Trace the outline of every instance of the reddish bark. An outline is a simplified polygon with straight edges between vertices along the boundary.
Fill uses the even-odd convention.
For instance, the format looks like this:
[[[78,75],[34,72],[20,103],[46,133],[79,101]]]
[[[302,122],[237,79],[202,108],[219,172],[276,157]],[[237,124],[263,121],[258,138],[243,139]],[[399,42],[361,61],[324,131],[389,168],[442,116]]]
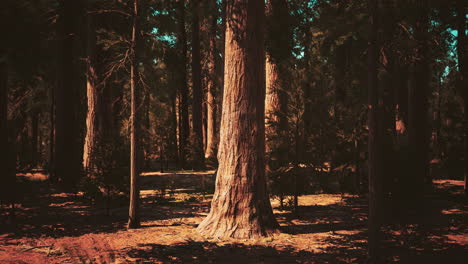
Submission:
[[[250,238],[270,235],[278,231],[278,225],[273,214],[266,187],[264,151],[265,151],[264,124],[265,78],[265,60],[263,44],[264,20],[264,0],[227,0],[227,22],[225,56],[225,76],[220,141],[218,156],[219,162],[216,181],[216,188],[209,214],[198,227],[198,231],[207,235],[217,237]]]

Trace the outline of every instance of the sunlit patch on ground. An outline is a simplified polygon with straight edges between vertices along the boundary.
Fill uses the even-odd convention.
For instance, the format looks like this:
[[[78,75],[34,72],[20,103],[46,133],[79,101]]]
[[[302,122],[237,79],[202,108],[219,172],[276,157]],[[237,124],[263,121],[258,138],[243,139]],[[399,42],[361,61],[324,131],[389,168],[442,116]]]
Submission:
[[[48,174],[41,172],[40,171],[36,172],[32,171],[34,172],[22,173],[18,174],[17,177],[22,178],[24,178],[30,181],[44,181],[48,179]]]

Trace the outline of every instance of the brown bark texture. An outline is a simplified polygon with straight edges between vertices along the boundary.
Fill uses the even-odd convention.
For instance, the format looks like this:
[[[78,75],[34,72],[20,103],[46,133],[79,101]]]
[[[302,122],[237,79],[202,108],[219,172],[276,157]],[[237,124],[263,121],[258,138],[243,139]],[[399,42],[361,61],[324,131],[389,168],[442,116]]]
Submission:
[[[281,103],[280,94],[281,85],[280,83],[278,65],[272,61],[269,55],[267,53],[266,58],[266,87],[265,110],[265,123],[266,145],[266,153],[270,152],[272,149],[271,142],[271,138],[279,135],[279,126],[281,114],[282,107]]]
[[[97,45],[96,40],[95,26],[94,19],[92,14],[88,14],[87,19],[87,38],[86,79],[87,105],[86,128],[86,133],[83,152],[83,167],[88,174],[92,177],[92,172],[95,168],[99,153],[98,149],[100,146],[102,138],[103,126],[102,128],[103,111],[101,111],[103,96],[101,87],[99,84],[97,69],[96,46]]]
[[[203,234],[214,237],[251,238],[271,235],[279,229],[273,214],[266,186],[264,153],[265,149],[264,140],[265,60],[263,44],[264,14],[264,0],[227,0],[227,18],[225,60],[225,76],[222,118],[221,122],[220,141],[218,156],[219,164],[216,181],[216,188],[212,202],[210,212],[198,227],[198,231]]]

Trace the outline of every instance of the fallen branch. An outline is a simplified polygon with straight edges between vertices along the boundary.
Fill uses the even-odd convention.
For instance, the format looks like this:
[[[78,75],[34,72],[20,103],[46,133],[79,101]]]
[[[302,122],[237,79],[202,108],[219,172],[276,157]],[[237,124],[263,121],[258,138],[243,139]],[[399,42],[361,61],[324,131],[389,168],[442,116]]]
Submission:
[[[21,251],[22,252],[30,251],[31,250],[41,248],[47,248],[47,247],[51,248],[53,246],[51,245],[46,245],[44,246],[37,246],[28,248]]]

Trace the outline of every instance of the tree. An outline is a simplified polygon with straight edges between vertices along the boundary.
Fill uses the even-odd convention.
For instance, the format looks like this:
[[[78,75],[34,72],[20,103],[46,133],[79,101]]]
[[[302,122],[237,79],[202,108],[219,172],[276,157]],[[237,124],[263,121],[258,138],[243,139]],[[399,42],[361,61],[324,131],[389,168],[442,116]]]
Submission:
[[[103,123],[103,90],[99,83],[98,75],[97,54],[96,24],[94,20],[93,14],[91,14],[92,8],[91,2],[88,0],[87,17],[87,26],[86,30],[87,34],[87,38],[86,75],[87,104],[86,131],[83,154],[83,166],[85,171],[92,174],[93,167],[97,164],[95,162],[98,158],[99,153],[98,148],[102,146],[102,139],[104,130]]]
[[[192,107],[192,121],[193,137],[192,135],[193,143],[194,167],[199,168],[203,168],[204,166],[203,130],[202,115],[202,94],[203,96],[201,73],[200,39],[199,6],[199,0],[192,0],[193,17],[192,26],[192,90],[193,94]]]
[[[216,180],[216,188],[212,202],[210,212],[197,228],[200,233],[216,237],[251,238],[271,235],[277,231],[278,225],[273,214],[266,187],[264,151],[265,151],[264,124],[265,76],[265,60],[263,44],[264,16],[264,0],[228,0],[226,14],[227,19],[225,56],[225,81],[224,85],[223,106],[218,157],[219,163]]]
[[[216,99],[217,82],[216,81],[217,77],[216,68],[216,59],[217,49],[216,44],[217,22],[218,16],[216,15],[217,11],[217,5],[215,0],[209,1],[210,5],[211,14],[208,18],[208,24],[209,45],[209,49],[207,53],[208,67],[207,86],[206,109],[207,131],[206,135],[205,158],[208,159],[213,159],[215,158],[217,138],[216,115],[217,114]]]
[[[379,9],[378,0],[368,0],[370,30],[369,35],[369,44],[367,53],[368,59],[368,126],[369,130],[368,141],[368,158],[369,166],[368,170],[369,184],[369,216],[368,220],[369,230],[369,255],[373,263],[378,263],[380,238],[380,224],[382,193],[382,155],[380,147],[382,142],[381,119],[381,102],[379,94],[378,79],[378,58],[379,44],[377,38],[379,27],[378,18],[380,14]]]
[[[58,84],[55,90],[55,155],[54,159],[55,169],[55,176],[60,179],[63,186],[68,190],[75,189],[81,173],[81,160],[79,148],[79,131],[77,113],[78,90],[77,88],[80,82],[78,64],[79,36],[78,24],[80,23],[78,14],[81,12],[81,1],[70,1],[62,0],[60,3],[59,32],[58,67]]]
[[[180,52],[180,61],[178,73],[179,75],[178,79],[180,80],[179,87],[179,122],[178,126],[179,134],[179,159],[183,168],[185,166],[187,151],[187,142],[190,132],[188,109],[188,95],[187,72],[187,41],[185,25],[185,0],[178,0],[178,26],[177,47]]]
[[[290,26],[289,10],[287,1],[281,0],[271,0],[267,2],[267,25],[266,66],[266,94],[265,105],[266,127],[266,153],[269,154],[269,161],[277,160],[273,168],[267,162],[267,168],[271,169],[275,169],[287,163],[287,159],[288,141],[286,137],[288,126],[288,120],[287,116],[288,108],[287,80],[288,72],[287,73],[289,55],[291,52],[291,42],[292,36]]]
[[[428,47],[428,26],[429,20],[428,16],[429,12],[427,0],[417,0],[415,6],[417,11],[417,15],[414,28],[415,41],[416,41],[415,59],[413,66],[414,84],[410,86],[409,95],[408,131],[411,161],[410,176],[411,195],[414,195],[414,198],[420,198],[422,194],[425,183],[428,177],[428,171],[429,133],[428,111],[429,105],[428,99],[429,91],[429,70]]]
[[[459,0],[457,3],[457,25],[458,29],[457,46],[458,60],[459,82],[460,89],[463,95],[464,105],[464,128],[465,136],[464,134],[465,146],[464,157],[465,161],[464,172],[464,190],[466,195],[468,195],[468,187],[467,183],[468,173],[468,64],[467,60],[468,58],[467,53],[466,28],[467,30],[466,21],[466,6],[463,2]]]
[[[0,201],[10,201],[12,195],[11,191],[13,187],[12,185],[15,181],[14,164],[12,167],[12,162],[14,158],[9,141],[8,116],[8,73],[7,52],[0,46],[0,149],[2,150],[0,156],[0,166],[4,172],[3,172],[0,180],[1,184],[0,193]]]
[[[139,0],[134,0],[132,20],[133,26],[132,25],[131,55],[130,64],[131,62],[130,77],[131,101],[130,134],[130,200],[129,213],[128,228],[137,228],[140,226],[139,207],[140,194],[138,177],[139,179],[141,157],[140,152],[140,123],[138,109],[140,105],[140,92],[138,86],[138,51],[139,33],[140,35],[139,26]]]

